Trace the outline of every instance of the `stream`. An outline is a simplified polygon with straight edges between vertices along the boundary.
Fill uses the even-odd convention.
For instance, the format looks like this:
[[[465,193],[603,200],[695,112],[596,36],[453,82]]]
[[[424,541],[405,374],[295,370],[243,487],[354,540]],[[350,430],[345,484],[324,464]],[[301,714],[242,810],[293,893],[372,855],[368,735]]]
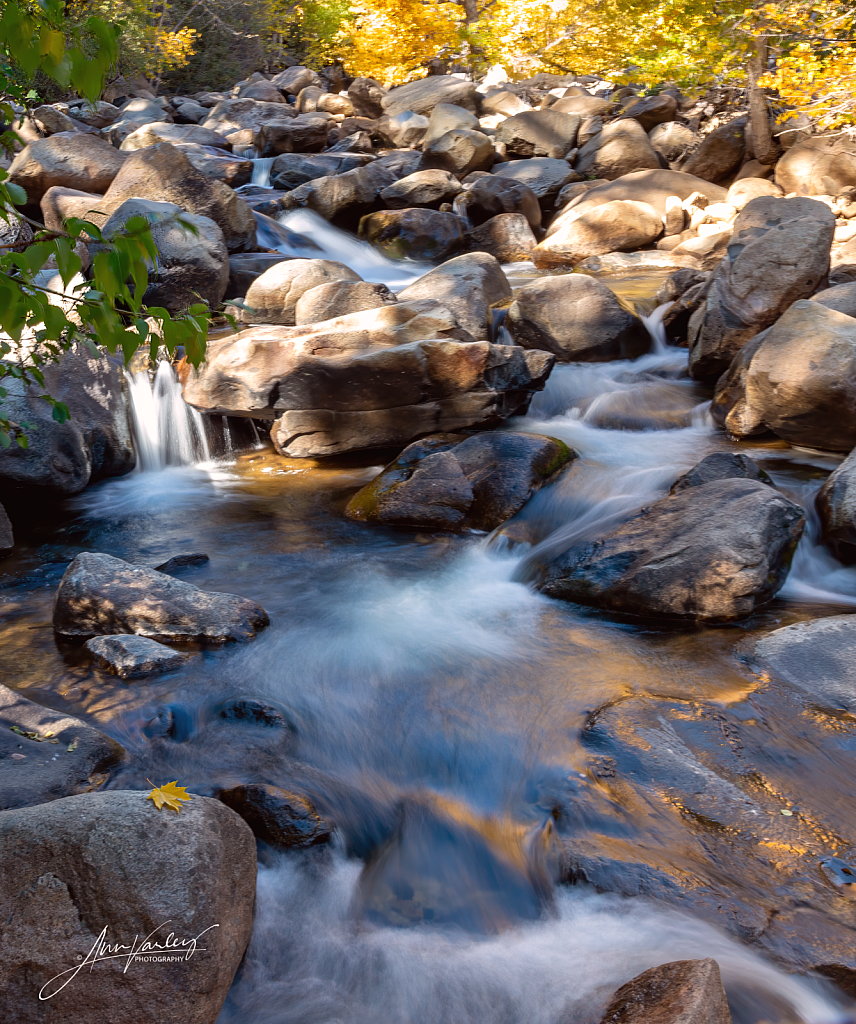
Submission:
[[[169,365],[160,364],[153,389],[145,373],[128,378],[140,468],[65,502],[59,520],[32,523],[0,573],[1,651],[7,683],[33,699],[89,720],[123,744],[131,757],[108,785],[121,790],[174,779],[197,794],[251,779],[303,792],[339,826],[332,843],[291,854],[261,849],[255,926],[250,946],[220,1017],[220,1024],[595,1024],[611,991],[644,969],[672,959],[716,957],[737,1024],[838,1021],[845,1011],[841,992],[820,976],[798,974],[800,941],[775,938],[763,909],[782,902],[793,877],[800,880],[793,903],[824,916],[838,898],[820,868],[822,834],[853,835],[853,723],[811,709],[800,695],[759,675],[748,656],[755,638],[783,625],[856,607],[856,570],[837,563],[817,542],[813,495],[839,458],[767,439],[735,445],[713,427],[707,411],[710,393],[686,377],[686,350],[665,346],[651,299],[663,277],[652,273],[603,279],[649,319],[653,352],[634,361],[558,366],[526,415],[507,427],[557,436],[579,452],[579,461],[492,536],[433,534],[360,525],[342,515],[351,494],[378,473],[390,452],[323,461],[282,459],[267,444],[188,410]],[[596,536],[665,492],[680,474],[716,450],[740,450],[757,461],[810,518],[785,589],[766,610],[734,628],[655,629],[545,598],[528,586],[532,561],[577,539]],[[154,566],[179,553],[207,552],[211,561],[180,576],[198,587],[249,596],[268,611],[272,624],[253,643],[202,650],[178,672],[124,684],[93,669],[79,648],[57,644],[50,624],[53,594],[69,560],[87,549]],[[264,244],[286,253],[340,259],[367,278],[399,290],[427,268],[392,262],[305,211],[266,224]],[[738,740],[764,825],[747,824],[743,793],[716,766],[721,738],[684,724],[722,720]],[[279,722],[224,717],[224,709],[247,697],[279,712]],[[697,809],[687,772],[718,793],[716,809]],[[536,273],[524,264],[507,268],[514,286]],[[645,758],[667,737],[658,769]],[[786,803],[802,813],[780,818]]]

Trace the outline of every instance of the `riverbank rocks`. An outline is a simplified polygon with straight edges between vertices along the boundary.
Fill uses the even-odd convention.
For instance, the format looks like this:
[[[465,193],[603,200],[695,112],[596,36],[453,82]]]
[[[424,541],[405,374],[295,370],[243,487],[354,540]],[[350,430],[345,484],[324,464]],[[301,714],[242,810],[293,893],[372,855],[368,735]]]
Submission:
[[[822,535],[824,542],[839,560],[847,564],[856,564],[856,451],[855,449],[827,479],[820,488],[816,500],[816,506],[820,518]]]
[[[229,594],[208,592],[145,566],[132,564],[104,553],[82,552],[72,561],[62,578],[54,601],[53,626],[59,636],[86,637],[120,634],[134,634],[162,641],[192,641],[217,643],[248,640],[269,623],[267,613],[253,601]]]
[[[718,381],[711,409],[713,420],[737,437],[746,437],[769,430],[789,443],[848,452],[856,445],[856,319],[812,301],[802,300],[793,304],[772,327],[758,335],[739,352],[727,372]]]
[[[255,894],[256,848],[252,833],[240,817],[219,801],[195,795],[179,812],[158,811],[143,791],[117,791],[74,796],[29,808],[0,812],[0,906],[4,935],[0,948],[0,1017],[23,1024],[41,1024],[46,1018],[61,1024],[136,1024],[143,1020],[179,1020],[186,1024],[214,1024],[250,938]],[[101,943],[139,948],[145,937],[160,963],[119,957],[95,963]]]
[[[245,130],[256,131],[268,122],[296,115],[295,109],[286,104],[275,102],[265,102],[249,98],[227,99],[216,104],[210,111],[202,127],[226,137],[235,132]]]
[[[467,233],[467,240],[471,251],[487,252],[503,264],[530,260],[532,252],[536,245],[536,238],[525,216],[518,213],[508,213],[495,216]]]
[[[576,145],[577,133],[582,119],[577,115],[563,113],[550,109],[521,112],[501,122],[496,128],[496,140],[505,144],[507,153],[524,158],[539,157],[563,158]]]
[[[16,155],[8,171],[10,182],[24,189],[29,204],[38,204],[50,187],[58,186],[98,193],[106,192],[128,158],[105,140],[80,133],[64,133],[31,142]]]
[[[731,1016],[718,965],[715,960],[709,959],[674,961],[649,969],[628,982],[615,992],[603,1015],[601,1024],[731,1024]]]
[[[689,127],[676,121],[671,121],[659,124],[649,132],[649,139],[653,148],[670,164],[677,163],[695,141],[695,135]]]
[[[376,119],[383,115],[383,100],[388,91],[374,79],[366,77],[356,77],[348,87],[348,97],[353,105],[355,114],[367,118]]]
[[[499,177],[512,179],[527,187],[536,195],[543,211],[551,211],[558,195],[563,187],[570,182],[580,181],[580,175],[564,160],[546,157],[536,157],[495,164],[492,168],[492,173]]]
[[[661,166],[660,157],[653,147],[645,130],[638,121],[629,118],[615,121],[604,125],[603,129],[581,148],[574,164],[574,169],[582,176],[614,180],[626,174],[648,168],[657,168]]]
[[[14,445],[0,450],[0,497],[9,508],[21,502],[53,500],[78,493],[95,480],[126,474],[134,468],[136,461],[129,428],[122,369],[103,352],[93,356],[83,345],[77,345],[57,363],[48,363],[44,368],[45,386],[24,389],[20,382],[7,378],[5,384],[8,394],[4,401],[4,411],[16,422],[28,422],[35,425],[29,432],[27,449]],[[52,416],[52,408],[39,397],[45,391],[68,406],[71,418],[59,424]]]
[[[836,310],[852,317],[856,317],[856,281],[851,281],[817,292],[811,297],[811,301],[817,302],[830,309]]]
[[[423,146],[422,155],[422,167],[426,169],[439,169],[446,170],[461,179],[473,171],[488,171],[497,159],[492,139],[480,131],[463,128],[454,128]]]
[[[167,143],[160,143],[135,152],[128,156],[99,205],[99,209],[110,216],[129,198],[138,198],[173,203],[189,213],[200,215],[214,221],[222,231],[228,252],[254,251],[256,244],[256,221],[251,208],[237,196],[233,190],[221,182],[208,177],[196,170],[181,150]]]
[[[95,790],[108,780],[112,771],[125,760],[126,753],[123,747],[94,727],[74,717],[39,705],[0,684],[0,809],[23,807]]]
[[[187,158],[195,169],[206,176],[220,181],[232,188],[237,188],[251,181],[253,169],[252,161],[233,156],[226,150],[214,152],[207,148],[194,143],[173,143]]]
[[[245,303],[248,308],[241,310],[241,320],[245,323],[295,325],[296,304],[306,292],[319,286],[333,282],[361,282],[360,276],[343,264],[331,260],[319,259],[292,259],[276,263],[260,275],[252,282],[245,295]]]
[[[289,849],[304,848],[328,842],[332,836],[332,827],[319,816],[312,804],[304,797],[272,785],[260,784],[249,784],[236,786],[218,793],[219,799],[243,818],[258,839],[277,847]]]
[[[637,358],[650,348],[650,337],[641,319],[625,308],[608,287],[596,278],[581,274],[540,277],[519,289],[507,313],[505,324],[516,344],[528,349],[540,349],[551,352],[562,362],[603,361]]]
[[[381,104],[386,115],[391,117],[408,110],[420,115],[430,115],[434,108],[441,103],[457,105],[474,112],[477,108],[477,96],[475,84],[462,79],[446,76],[431,76],[405,84],[393,89],[381,98]]]
[[[127,136],[119,147],[121,151],[134,151],[164,142],[175,144],[188,143],[211,147],[223,148],[229,145],[227,140],[219,133],[196,124],[188,125],[178,125],[167,122],[151,122],[141,127]]]
[[[748,121],[744,116],[723,125],[704,137],[699,147],[682,166],[683,171],[714,183],[726,182],[740,167],[744,161],[746,150],[745,135]]]
[[[579,183],[580,192],[570,200],[549,226],[547,234],[551,234],[570,210],[580,214],[612,201],[627,200],[645,203],[653,207],[659,216],[665,217],[667,201],[674,196],[683,201],[688,199],[695,193],[703,194],[711,203],[725,202],[727,194],[725,189],[683,172],[658,168],[629,173],[613,181],[594,183],[589,187],[582,188],[586,183]]]
[[[522,214],[534,232],[541,227],[542,215],[538,197],[527,185],[506,177],[490,174],[478,178],[462,196],[467,216],[473,226],[477,227],[493,217],[503,214]]]
[[[830,137],[823,136],[807,138],[788,149],[776,164],[775,173],[775,183],[786,193],[796,193],[803,196],[818,195],[837,195],[843,188],[856,185],[856,149],[847,135]]]
[[[330,222],[341,216],[358,217],[376,208],[381,191],[396,182],[401,175],[379,160],[343,173],[333,174],[309,181],[286,194],[282,203],[285,209],[305,207],[315,211]],[[417,152],[416,159],[421,159]]]
[[[589,209],[575,218],[568,217],[563,224],[535,247],[532,257],[535,266],[540,269],[561,266],[574,266],[589,257],[614,252],[629,251],[652,244],[663,232],[663,222],[653,207],[646,203],[630,200],[615,200]]]
[[[712,379],[723,373],[744,344],[773,323],[797,300],[810,298],[829,270],[829,256],[835,225],[834,215],[825,205],[806,198],[787,199],[763,196],[750,201],[738,215],[725,257],[715,272],[705,305],[690,321],[690,375],[696,379]]]
[[[289,153],[312,153],[319,152],[326,147],[331,123],[326,117],[311,113],[289,118],[267,121],[257,129],[254,135],[254,145],[257,152],[265,158]]]
[[[354,495],[345,511],[351,519],[378,522],[382,524],[446,530],[493,530],[519,511],[530,497],[574,459],[577,455],[560,440],[535,434],[498,431],[471,436],[450,434],[433,435],[411,444],[377,477]]]
[[[171,670],[180,666],[188,659],[189,655],[179,652],[146,637],[130,635],[99,636],[88,640],[84,647],[93,655],[93,659],[98,667],[123,679],[135,678]]]
[[[439,169],[428,169],[414,172],[382,190],[378,196],[389,210],[418,206],[437,208],[443,203],[450,202],[460,193],[462,186],[456,177],[447,171]]]
[[[674,122],[678,106],[675,98],[664,93],[635,100],[631,106],[625,108],[624,118],[631,118],[639,122],[646,132],[650,133],[652,129],[666,122]]]
[[[363,166],[372,159],[365,154],[343,153],[327,153],[318,154],[303,154],[293,153],[281,154],[274,159],[271,170],[271,181],[277,189],[292,190],[303,184],[325,176],[341,174]]]
[[[455,214],[417,207],[403,209],[379,211],[364,216],[360,221],[358,232],[360,236],[391,258],[421,260],[444,260],[464,246],[464,239],[460,220]]]
[[[460,326],[477,340],[489,340],[490,306],[511,299],[511,287],[496,257],[485,253],[467,253],[449,260],[420,278],[399,293],[399,301],[406,302],[434,300],[451,312]]]
[[[801,508],[764,483],[748,479],[721,479],[682,489],[641,510],[628,521],[597,540],[581,542],[551,560],[541,571],[538,587],[546,595],[640,618],[721,623],[743,619],[770,602],[784,583],[805,522]]]
[[[294,318],[296,326],[326,321],[340,315],[372,309],[396,303],[398,297],[384,285],[361,281],[333,281],[314,287],[303,293],[294,308]]]

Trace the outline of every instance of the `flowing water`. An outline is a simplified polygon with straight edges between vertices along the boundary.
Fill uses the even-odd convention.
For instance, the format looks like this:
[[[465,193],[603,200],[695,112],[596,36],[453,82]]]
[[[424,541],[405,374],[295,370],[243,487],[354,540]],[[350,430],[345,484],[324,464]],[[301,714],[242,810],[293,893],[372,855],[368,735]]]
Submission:
[[[527,414],[509,427],[560,436],[580,454],[573,467],[492,537],[371,528],[343,518],[344,504],[380,467],[381,455],[321,462],[282,459],[259,445],[211,462],[201,420],[184,406],[169,364],[128,379],[141,472],[96,485],[65,505],[60,523],[34,524],[2,568],[0,653],[12,684],[41,702],[84,716],[123,743],[132,759],[110,786],[136,788],[173,779],[203,795],[242,780],[271,783],[306,794],[338,827],[333,845],[287,854],[261,847],[256,920],[250,947],[219,1024],[586,1024],[597,1021],[610,992],[640,971],[668,960],[715,956],[738,1024],[840,1021],[847,1000],[821,975],[804,974],[814,927],[834,944],[846,901],[823,873],[825,856],[847,857],[856,831],[852,803],[854,725],[758,673],[749,656],[753,639],[783,624],[846,610],[856,602],[856,574],[824,553],[810,527],[784,592],[767,610],[737,628],[657,630],[542,597],[528,585],[531,560],[576,538],[595,536],[655,498],[709,451],[737,448],[711,426],[707,392],[686,377],[686,351],[666,347],[650,280],[641,303],[654,339],[651,353],[634,361],[559,366]],[[200,651],[179,671],[126,685],[96,671],[78,649],[57,646],[50,625],[52,595],[68,561],[79,550],[99,550],[152,566],[181,552],[207,551],[212,560],[182,577],[201,587],[246,595],[267,608],[272,625],[250,644]],[[370,280],[400,283],[410,272],[302,211],[261,227],[284,253],[316,251],[347,262]],[[742,446],[806,509],[837,458],[763,441]],[[281,715],[285,726],[230,720],[223,710],[240,697],[261,702]]]

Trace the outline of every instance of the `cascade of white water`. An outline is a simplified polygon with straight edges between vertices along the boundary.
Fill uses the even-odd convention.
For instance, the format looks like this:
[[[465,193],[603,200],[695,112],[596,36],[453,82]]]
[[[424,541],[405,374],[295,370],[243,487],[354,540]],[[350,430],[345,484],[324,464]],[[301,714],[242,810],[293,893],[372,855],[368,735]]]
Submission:
[[[170,466],[189,465],[210,460],[210,452],[201,414],[183,401],[180,384],[171,365],[166,360],[159,363],[152,385],[147,370],[125,375],[128,383],[136,450],[139,470],[156,471]]]
[[[271,187],[271,172],[275,157],[252,158],[253,168],[251,184],[258,187],[268,188]]]

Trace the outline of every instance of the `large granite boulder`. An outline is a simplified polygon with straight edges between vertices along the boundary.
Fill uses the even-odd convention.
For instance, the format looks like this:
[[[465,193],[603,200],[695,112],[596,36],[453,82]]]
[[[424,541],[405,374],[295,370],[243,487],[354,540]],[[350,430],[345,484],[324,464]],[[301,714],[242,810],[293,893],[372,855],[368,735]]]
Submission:
[[[820,291],[811,296],[811,301],[817,302],[830,309],[836,310],[852,317],[856,317],[856,281],[849,281]]]
[[[630,200],[615,200],[588,209],[580,214],[576,210],[564,218],[561,225],[534,248],[532,258],[537,268],[545,268],[561,266],[574,266],[587,258],[613,252],[632,251],[651,244],[663,233],[663,220],[649,203]]]
[[[25,190],[29,204],[38,204],[49,188],[58,186],[98,193],[105,192],[128,159],[108,142],[95,136],[79,133],[64,133],[31,142],[16,155],[8,171],[10,181]]]
[[[340,217],[357,218],[377,208],[380,193],[403,175],[380,159],[366,165],[341,173],[333,174],[309,181],[286,194],[283,201],[283,208],[307,207],[330,221]],[[416,159],[422,159],[417,152]]]
[[[549,596],[643,618],[709,622],[726,622],[743,619],[770,602],[784,583],[806,520],[800,507],[763,482],[745,479],[722,479],[680,489],[645,508],[598,540],[580,542],[542,566],[538,588]]]
[[[380,199],[389,210],[416,207],[430,207],[436,209],[443,203],[450,202],[461,192],[462,187],[458,179],[448,171],[440,169],[428,169],[415,172],[395,182],[380,192]]]
[[[786,193],[796,193],[803,196],[818,195],[837,195],[843,188],[856,185],[856,156],[849,135],[828,137],[821,136],[809,138],[789,148],[777,163],[775,171],[775,182]]]
[[[472,111],[464,107],[444,102],[436,105],[432,111],[427,126],[423,141],[423,147],[428,146],[449,132],[458,129],[465,129],[480,132],[481,128],[479,120]]]
[[[251,160],[232,155],[226,149],[218,150],[193,143],[173,143],[187,158],[195,169],[206,176],[217,180],[235,189],[252,181],[253,165]]]
[[[257,152],[263,157],[269,157],[291,153],[317,153],[326,147],[331,123],[326,117],[311,113],[291,118],[267,121],[256,130],[254,137],[254,145]]]
[[[811,301],[802,300],[793,304],[771,328],[762,332],[742,349],[718,382],[711,409],[714,420],[735,436],[746,437],[769,430],[790,443],[847,452],[856,446],[856,319]]]
[[[477,96],[475,84],[462,79],[446,76],[430,76],[393,89],[380,99],[385,115],[391,116],[409,110],[422,115],[430,115],[436,105],[442,103],[457,105],[473,111],[477,110]]]
[[[180,667],[190,657],[188,653],[177,651],[146,637],[128,634],[127,635],[97,636],[88,640],[84,646],[92,654],[94,663],[104,671],[124,679],[137,678],[167,671]]]
[[[286,95],[292,95],[297,96],[304,89],[321,84],[321,78],[316,72],[302,65],[295,65],[282,71],[271,79],[270,83]]]
[[[493,256],[502,264],[531,260],[532,252],[537,244],[535,236],[526,217],[520,213],[507,213],[496,215],[467,233],[468,248],[474,252],[484,252]]]
[[[485,171],[490,169],[496,158],[493,142],[489,137],[480,131],[463,128],[457,128],[449,131],[438,138],[423,146],[422,167],[426,169],[442,169],[462,178],[474,171]]]
[[[271,182],[277,189],[292,190],[303,184],[325,176],[341,174],[363,166],[371,161],[371,157],[365,154],[342,153],[306,154],[289,153],[276,156],[271,169]]]
[[[744,161],[746,150],[745,136],[747,123],[746,117],[740,117],[724,125],[705,136],[700,146],[683,165],[682,170],[710,182],[717,183],[726,181],[736,173]]]
[[[397,303],[398,298],[387,286],[359,280],[334,280],[310,288],[301,295],[294,307],[294,322],[297,326],[323,322],[350,313],[373,309]]]
[[[125,750],[116,742],[92,726],[70,715],[55,711],[29,700],[7,687],[0,685],[0,809],[23,807],[96,790],[108,780],[112,771],[125,760]]]
[[[286,849],[299,849],[329,842],[332,836],[332,826],[319,816],[312,804],[304,797],[276,786],[256,783],[236,786],[218,793],[219,799],[243,818],[257,838],[273,846]]]
[[[697,379],[713,379],[723,373],[744,344],[773,323],[797,300],[806,299],[814,293],[829,269],[829,257],[836,220],[827,206],[811,199],[762,196],[749,202],[737,217],[727,251],[714,276],[705,306],[690,322],[690,374]]]
[[[581,148],[574,164],[575,170],[582,176],[613,180],[629,173],[661,166],[659,155],[654,149],[646,132],[639,122],[632,119],[621,119],[605,125],[602,130]]]
[[[189,143],[205,146],[221,148],[228,146],[227,140],[219,133],[196,124],[188,125],[179,125],[167,122],[150,122],[127,136],[119,148],[123,151],[134,151],[164,142],[174,144]]]
[[[146,566],[132,564],[104,553],[84,552],[75,557],[62,577],[54,602],[53,627],[60,636],[87,637],[120,634],[134,634],[161,641],[191,641],[216,643],[251,640],[259,629],[269,624],[268,615],[253,601],[229,594],[208,592]]]
[[[464,246],[464,240],[461,223],[458,217],[452,213],[419,207],[379,211],[361,217],[358,230],[360,236],[392,258],[420,261],[446,259]]]
[[[563,158],[575,145],[581,118],[577,115],[562,113],[549,108],[544,110],[524,111],[506,119],[496,127],[496,140],[504,144],[508,153],[522,158],[541,157]]]
[[[450,434],[433,435],[409,445],[381,474],[355,494],[345,509],[351,519],[392,525],[449,530],[493,530],[519,511],[530,497],[577,456],[560,440],[540,435],[496,431],[471,436]]]
[[[856,563],[856,448],[830,475],[820,488],[816,500],[816,506],[820,519],[823,540],[840,561],[850,564]]]
[[[632,979],[615,992],[603,1015],[601,1024],[730,1024],[732,1020],[717,961],[709,959],[673,961],[650,969]]]
[[[678,105],[675,98],[664,93],[635,100],[629,107],[625,107],[624,118],[631,118],[639,122],[645,131],[649,133],[657,126],[667,122],[674,122],[677,115]]]
[[[471,224],[477,227],[491,218],[503,214],[522,214],[533,231],[537,231],[541,225],[542,215],[537,195],[524,183],[500,175],[488,174],[477,179],[465,193],[462,199],[466,214]]]
[[[687,125],[674,121],[659,124],[649,131],[649,137],[652,147],[670,164],[677,162],[695,142],[695,134]]]
[[[0,812],[0,1017],[18,1024],[42,1024],[46,1019],[61,1024],[138,1024],[142,1021],[180,1021],[184,1024],[214,1024],[249,940],[252,925],[256,874],[256,845],[251,831],[239,816],[219,801],[195,795],[178,813],[165,809],[159,812],[143,791],[117,791],[73,796],[32,807]]]
[[[570,182],[580,181],[580,176],[565,160],[546,157],[527,158],[493,165],[492,172],[496,176],[513,180],[527,187],[536,195],[543,211],[550,211],[563,187]]]
[[[539,278],[519,289],[508,311],[505,323],[514,341],[525,348],[550,351],[562,362],[595,361],[635,358],[645,353],[650,348],[650,335],[640,319],[621,304],[612,290],[596,278],[581,273]]]
[[[211,109],[202,127],[216,132],[223,136],[227,136],[237,131],[245,130],[256,131],[270,121],[283,119],[283,117],[296,116],[296,111],[289,105],[276,102],[265,102],[249,98],[228,99],[218,103]]]
[[[257,277],[247,290],[244,301],[247,308],[241,310],[241,318],[244,323],[294,325],[296,305],[304,293],[321,285],[339,281],[360,282],[360,276],[340,262],[323,259],[291,259],[276,263]]]
[[[374,119],[381,117],[384,111],[383,101],[388,92],[382,85],[372,78],[364,77],[356,77],[348,87],[348,96],[353,106],[356,115]]]

